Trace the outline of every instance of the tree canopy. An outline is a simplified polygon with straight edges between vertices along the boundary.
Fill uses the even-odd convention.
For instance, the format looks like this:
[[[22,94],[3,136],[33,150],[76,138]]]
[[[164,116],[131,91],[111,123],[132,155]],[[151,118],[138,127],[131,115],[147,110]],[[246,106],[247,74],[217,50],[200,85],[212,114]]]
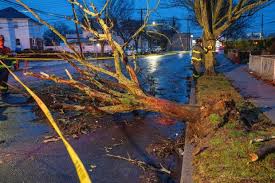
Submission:
[[[49,46],[58,45],[62,42],[61,38],[55,34],[52,30],[48,29],[49,30],[46,30],[43,36],[45,43],[45,45]],[[64,35],[69,34],[71,34],[75,32],[75,31],[70,28],[69,26],[64,23],[60,22],[62,23],[56,23],[52,26],[62,34]]]
[[[182,6],[193,12],[195,16],[198,23],[203,30],[203,40],[205,46],[211,46],[215,48],[216,39],[232,27],[234,23],[246,16],[252,15],[253,14],[262,8],[270,4],[270,3],[274,3],[274,0],[213,0],[208,0],[210,1],[202,0],[171,0],[172,5]],[[215,58],[213,52],[208,52],[205,57],[206,61],[206,69],[208,74],[212,74],[215,73],[214,68]]]

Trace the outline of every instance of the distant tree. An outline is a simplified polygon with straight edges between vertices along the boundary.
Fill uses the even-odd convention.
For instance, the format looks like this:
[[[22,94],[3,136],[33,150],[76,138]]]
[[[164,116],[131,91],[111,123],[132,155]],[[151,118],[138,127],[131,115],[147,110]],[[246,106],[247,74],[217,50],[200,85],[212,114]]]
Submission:
[[[236,21],[240,20],[240,18],[253,14],[263,7],[268,5],[274,2],[274,0],[235,0],[237,1],[231,0],[185,0],[171,0],[172,4],[184,7],[192,11],[195,16],[198,23],[203,30],[203,38],[204,46],[212,46],[215,50],[216,41],[219,37],[233,26]],[[205,57],[206,73],[211,75],[215,73],[214,66],[215,61],[215,57],[213,52],[208,52]]]
[[[45,44],[45,45],[50,46],[56,45],[60,45],[61,41],[62,42],[61,38],[54,33],[54,32],[49,29],[47,30],[46,30],[43,36]],[[54,28],[64,35],[69,34],[71,34],[75,32],[74,30],[70,29],[70,27],[64,23],[55,23],[53,26]]]
[[[140,21],[132,19],[127,19],[122,21],[117,25],[114,26],[114,29],[117,35],[122,39],[124,43],[128,41],[131,37],[140,27]],[[136,50],[138,46],[138,39],[134,39],[135,45]]]
[[[177,26],[173,27],[173,22],[172,24],[169,22],[162,20],[158,20],[156,24],[153,26],[145,30],[146,35],[145,37],[149,43],[149,46],[151,50],[154,44],[154,46],[156,45],[160,46],[165,51],[170,43],[170,41],[172,38],[178,31]]]
[[[232,39],[238,39],[247,37],[247,31],[251,26],[251,24],[250,24],[253,17],[254,16],[246,16],[241,18],[234,23],[220,35],[220,38],[223,38],[227,40]]]
[[[131,18],[132,18],[133,13],[134,11],[135,5],[133,0],[111,0],[106,10],[106,15],[113,20],[117,21],[115,22],[117,23],[125,21],[123,20],[127,20]]]
[[[133,0],[111,0],[107,5],[106,9],[105,10],[102,14],[104,22],[109,26],[112,26],[113,31],[122,39],[124,43],[128,41],[133,34],[138,30],[140,26],[140,22],[135,21],[131,18],[133,14],[134,8],[134,4]],[[82,20],[81,21],[82,23],[90,26],[90,27],[98,32],[103,32],[103,31],[100,25],[96,19],[96,18],[92,17],[88,18],[84,16],[83,12],[78,8],[78,18]],[[104,48],[106,44],[106,41],[100,41],[101,40],[97,41],[99,42],[101,49],[101,54],[105,53],[104,52]],[[83,3],[81,3],[85,6],[87,5]]]
[[[114,25],[113,29],[118,36],[122,39],[124,43],[128,41],[135,32],[140,28],[141,24],[141,22],[137,20],[133,19],[134,8],[135,8],[133,0],[111,0],[106,11],[106,16],[111,19],[114,24]],[[137,48],[138,44],[138,38],[134,40],[136,48]]]

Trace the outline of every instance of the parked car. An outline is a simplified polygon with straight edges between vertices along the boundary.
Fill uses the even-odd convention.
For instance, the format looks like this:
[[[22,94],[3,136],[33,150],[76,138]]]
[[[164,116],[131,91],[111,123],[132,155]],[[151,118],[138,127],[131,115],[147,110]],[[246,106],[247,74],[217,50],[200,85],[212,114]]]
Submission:
[[[132,56],[130,55],[136,54],[136,50],[130,49],[126,49],[125,52],[127,56]]]
[[[152,50],[154,51],[152,52],[158,53],[162,51],[162,48],[159,46],[154,47]]]

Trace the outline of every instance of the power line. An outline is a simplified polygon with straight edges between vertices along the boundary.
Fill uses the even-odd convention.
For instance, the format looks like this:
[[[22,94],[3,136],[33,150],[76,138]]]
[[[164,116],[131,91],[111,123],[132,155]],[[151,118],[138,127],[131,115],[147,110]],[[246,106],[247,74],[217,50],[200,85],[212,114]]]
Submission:
[[[68,16],[54,13],[50,12],[43,11],[38,9],[33,8],[29,8],[36,12],[42,14],[50,16],[54,16],[60,18],[67,18],[72,16]],[[2,2],[8,4],[13,5],[17,7],[23,8],[20,4],[13,2],[9,0],[0,0],[0,2]]]
[[[80,50],[81,56],[82,58],[83,54],[82,45],[81,44],[79,32],[77,23],[75,22],[75,26],[77,37]],[[73,13],[74,17],[74,19],[76,22],[77,18],[75,8],[74,3],[71,3]]]
[[[261,39],[263,39],[264,29],[264,16],[262,12],[262,16],[261,19],[262,17],[261,22]]]

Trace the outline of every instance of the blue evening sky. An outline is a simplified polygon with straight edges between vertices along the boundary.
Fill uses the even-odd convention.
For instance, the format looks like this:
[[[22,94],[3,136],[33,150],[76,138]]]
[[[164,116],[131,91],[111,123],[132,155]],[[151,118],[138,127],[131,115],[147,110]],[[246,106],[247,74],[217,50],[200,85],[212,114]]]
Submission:
[[[71,10],[71,6],[68,4],[66,0],[22,0],[26,3],[31,7],[48,12],[56,13],[57,14],[70,15],[72,14]],[[264,33],[267,35],[271,33],[275,33],[275,4],[270,6],[263,9],[255,15],[254,19],[251,20],[251,27],[249,32],[261,32],[261,15],[264,14]],[[178,18],[183,19],[188,16],[188,12],[183,9],[179,8],[171,8],[167,9],[159,8],[156,13],[151,16],[151,22],[163,18],[172,17],[174,16]],[[133,0],[136,8],[146,8],[146,0]],[[66,21],[53,16],[41,16],[45,18],[51,23],[58,22],[63,22]],[[20,10],[23,10],[15,6],[4,2],[6,0],[0,0],[0,9],[10,6],[12,6]],[[191,31],[195,36],[199,36],[201,33],[200,29],[191,25]],[[188,23],[184,20],[179,20],[181,27],[182,33],[187,31],[186,25]],[[97,6],[102,6],[103,0],[93,0]],[[139,12],[137,10],[134,16],[138,19],[140,17]],[[154,5],[156,0],[151,0],[151,8]],[[165,0],[160,0],[163,2],[168,2]],[[15,2],[15,0],[11,0],[9,1]],[[88,1],[90,0],[85,0]]]

